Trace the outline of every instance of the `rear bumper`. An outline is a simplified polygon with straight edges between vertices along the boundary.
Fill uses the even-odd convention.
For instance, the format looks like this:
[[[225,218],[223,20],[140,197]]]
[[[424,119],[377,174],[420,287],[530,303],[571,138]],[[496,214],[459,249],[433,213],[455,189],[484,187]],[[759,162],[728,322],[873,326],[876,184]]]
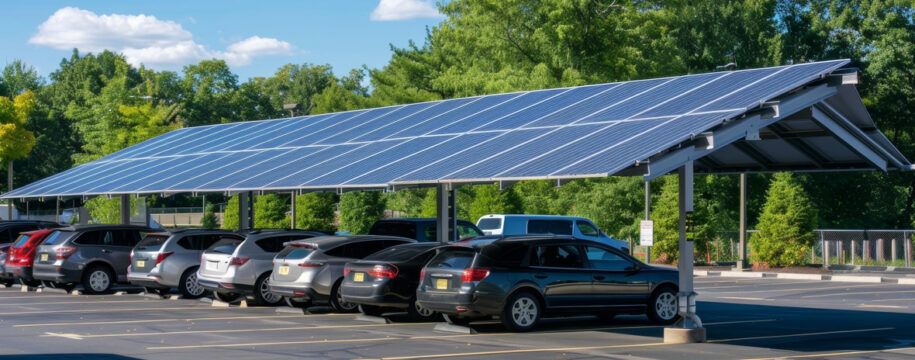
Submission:
[[[417,303],[421,306],[427,309],[446,314],[453,314],[484,315],[473,309],[473,303],[471,294],[465,293],[438,293],[423,291],[417,291]],[[462,311],[458,310],[459,306],[468,310]],[[484,314],[487,315],[495,315],[493,314]]]
[[[81,280],[82,271],[78,270],[69,270],[62,267],[51,265],[33,265],[33,278],[39,280],[50,281],[60,283],[79,283]]]
[[[345,301],[353,303],[383,307],[392,308],[406,308],[410,306],[413,293],[408,296],[403,296],[389,291],[388,286],[360,286],[351,284],[346,280],[340,289],[342,295]]]
[[[5,275],[12,278],[17,279],[21,279],[25,281],[30,281],[34,279],[33,276],[32,266],[25,266],[7,265],[5,271]]]
[[[234,283],[220,282],[209,279],[203,279],[198,276],[198,284],[201,285],[204,289],[215,292],[224,293],[236,293],[247,294],[249,295],[254,293],[254,286],[251,285]]]
[[[281,296],[298,300],[303,300],[322,301],[328,299],[329,296],[320,294],[310,287],[306,286],[275,285],[271,284],[270,291],[275,294]]]
[[[129,273],[127,277],[129,283],[132,284],[145,287],[160,288],[168,288],[169,286],[164,285],[160,283],[160,279],[158,276],[154,276],[146,274]]]

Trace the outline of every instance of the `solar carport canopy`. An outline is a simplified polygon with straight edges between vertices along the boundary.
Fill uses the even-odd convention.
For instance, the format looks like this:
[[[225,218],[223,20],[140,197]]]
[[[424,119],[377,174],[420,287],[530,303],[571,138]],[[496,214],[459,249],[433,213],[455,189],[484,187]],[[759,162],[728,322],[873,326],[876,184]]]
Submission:
[[[200,192],[282,191],[306,189],[380,188],[419,184],[506,181],[526,179],[558,179],[632,174],[653,177],[667,173],[687,161],[695,160],[696,172],[862,169],[910,169],[908,161],[875,128],[857,93],[855,71],[841,70],[847,59],[786,66],[471,97],[275,120],[241,122],[179,129],[9,192],[2,198],[31,198],[130,194]]]

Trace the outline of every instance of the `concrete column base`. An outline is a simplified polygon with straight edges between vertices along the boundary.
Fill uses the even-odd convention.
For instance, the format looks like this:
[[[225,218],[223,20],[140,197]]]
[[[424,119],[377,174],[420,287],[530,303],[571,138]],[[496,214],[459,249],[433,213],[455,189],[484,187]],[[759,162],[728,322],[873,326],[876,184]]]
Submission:
[[[669,344],[701,343],[706,342],[706,328],[700,328],[689,329],[681,328],[675,328],[669,327],[664,329],[664,343]]]

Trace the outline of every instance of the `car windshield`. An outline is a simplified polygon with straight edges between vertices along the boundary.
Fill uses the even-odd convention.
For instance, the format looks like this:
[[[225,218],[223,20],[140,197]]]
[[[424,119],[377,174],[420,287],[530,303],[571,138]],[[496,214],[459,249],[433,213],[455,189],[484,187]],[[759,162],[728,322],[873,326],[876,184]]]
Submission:
[[[435,247],[440,245],[438,244],[423,244],[417,245],[411,244],[409,245],[392,247],[379,251],[364,258],[366,260],[381,260],[393,262],[405,261],[411,259],[417,255]]]
[[[502,220],[501,218],[483,218],[478,221],[477,227],[483,230],[492,230],[501,228]]]
[[[167,235],[148,235],[142,240],[137,244],[137,248],[141,250],[150,249],[154,249],[159,248],[165,243],[169,236]]]
[[[224,238],[214,243],[209,249],[208,247],[207,252],[211,252],[227,254],[232,254],[235,250],[244,240],[235,238]]]
[[[19,248],[25,245],[28,241],[28,240],[31,236],[32,235],[23,234],[19,236],[15,242],[12,247],[17,248]]]

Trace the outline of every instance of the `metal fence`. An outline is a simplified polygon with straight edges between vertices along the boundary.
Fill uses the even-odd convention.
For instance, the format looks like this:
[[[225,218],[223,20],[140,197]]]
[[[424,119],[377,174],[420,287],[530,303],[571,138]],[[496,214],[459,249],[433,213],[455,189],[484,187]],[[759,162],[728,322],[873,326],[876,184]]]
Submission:
[[[807,264],[823,264],[828,261],[829,265],[850,265],[911,267],[913,256],[912,251],[914,230],[894,230],[878,229],[874,230],[854,229],[815,229],[816,242],[807,258]],[[739,231],[719,231],[715,239],[708,241],[708,254],[697,254],[697,260],[705,258],[711,262],[733,262],[739,260]],[[749,239],[756,230],[747,230],[748,245],[748,257],[752,262],[753,252]]]

